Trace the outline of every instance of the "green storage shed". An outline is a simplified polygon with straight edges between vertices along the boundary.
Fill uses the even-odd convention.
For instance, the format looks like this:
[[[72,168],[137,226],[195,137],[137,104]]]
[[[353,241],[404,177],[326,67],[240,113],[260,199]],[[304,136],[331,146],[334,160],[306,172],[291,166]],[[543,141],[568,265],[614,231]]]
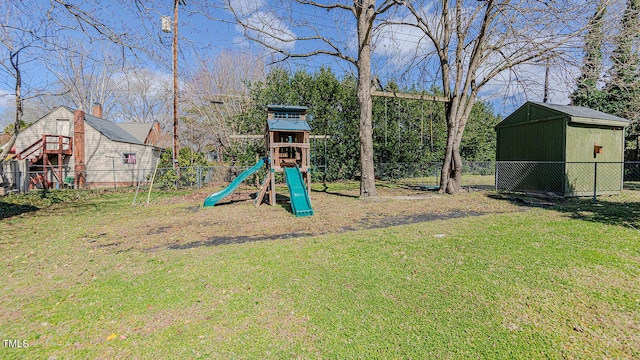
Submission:
[[[624,140],[624,129],[630,122],[622,118],[584,107],[531,102],[527,102],[522,106],[494,127],[497,136],[496,157],[496,187],[503,190],[518,191],[551,192],[563,196],[583,196],[611,194],[617,194],[622,190],[623,180]]]

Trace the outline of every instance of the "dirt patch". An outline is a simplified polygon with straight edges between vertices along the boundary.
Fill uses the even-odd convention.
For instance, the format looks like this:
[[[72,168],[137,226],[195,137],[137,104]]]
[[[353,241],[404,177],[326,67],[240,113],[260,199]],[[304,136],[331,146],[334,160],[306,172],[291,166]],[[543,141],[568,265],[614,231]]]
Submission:
[[[207,196],[218,191],[211,188],[200,189],[192,193],[163,200],[160,203],[168,204],[198,203],[197,209]],[[227,204],[246,201],[253,199],[258,189],[248,186],[234,192],[223,199],[219,201],[218,205],[223,204]]]
[[[204,241],[199,241],[183,244],[170,245],[166,248],[174,250],[181,250],[202,247],[245,243],[250,242],[270,240],[289,239],[313,235],[315,234],[301,233],[291,233],[287,234],[283,234],[267,236],[240,236],[212,237]]]
[[[202,247],[236,244],[259,241],[280,240],[285,239],[323,235],[329,233],[344,233],[352,231],[383,228],[432,221],[484,215],[482,213],[472,212],[467,213],[455,211],[450,213],[442,214],[429,214],[429,213],[395,217],[387,217],[379,219],[367,218],[363,219],[356,225],[338,228],[333,231],[322,231],[314,233],[304,232],[289,233],[270,235],[246,236],[215,236],[203,241],[197,241],[189,243],[172,245],[168,246],[167,249],[177,250],[181,250]]]
[[[420,200],[432,198],[437,197],[438,196],[432,195],[402,195],[398,196],[380,196],[375,199],[386,199],[405,200]]]
[[[456,218],[481,216],[488,214],[516,212],[531,208],[528,204],[501,199],[490,192],[471,191],[452,196],[422,189],[379,186],[377,197],[362,199],[358,197],[359,185],[355,184],[330,184],[325,188],[315,185],[311,198],[314,216],[297,218],[291,212],[287,188],[283,186],[278,188],[277,205],[264,204],[256,208],[252,199],[257,189],[250,187],[245,188],[212,207],[202,208],[203,200],[217,189],[201,189],[184,195],[161,199],[144,206],[136,206],[126,210],[126,216],[118,217],[119,226],[115,229],[109,220],[92,228],[92,234],[84,238],[95,240],[87,246],[106,252],[138,251],[177,250],[261,241],[270,241],[382,228]]]
[[[132,214],[132,219],[144,218],[144,226],[133,220],[116,231],[112,229],[104,230],[110,234],[99,242],[103,244],[121,242],[118,246],[105,248],[104,251],[127,251],[134,248],[143,251],[155,251],[163,249],[178,250],[252,242],[288,239],[371,229],[377,229],[403,225],[456,218],[481,216],[486,214],[514,212],[529,208],[520,204],[490,197],[488,192],[468,192],[454,196],[441,194],[432,191],[406,188],[379,187],[379,197],[359,199],[357,186],[331,185],[323,191],[312,191],[311,196],[315,216],[298,218],[292,215],[286,186],[278,190],[278,198],[276,206],[265,204],[255,208],[252,197],[254,189],[245,189],[213,207],[203,208],[202,204],[205,198],[216,190],[204,189],[185,195],[157,202],[144,207],[135,207],[137,214]]]
[[[367,223],[366,229],[374,229],[381,228],[426,222],[440,220],[444,220],[485,215],[483,213],[472,211],[467,212],[459,211],[453,211],[446,213],[427,213],[415,214],[397,217],[385,217],[380,219],[376,219],[373,223]]]

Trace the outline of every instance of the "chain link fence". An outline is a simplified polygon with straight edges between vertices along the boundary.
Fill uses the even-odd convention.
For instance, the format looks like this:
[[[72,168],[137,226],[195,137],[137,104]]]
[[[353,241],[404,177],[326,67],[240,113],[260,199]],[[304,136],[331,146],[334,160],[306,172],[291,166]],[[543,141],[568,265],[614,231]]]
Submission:
[[[421,188],[429,188],[434,189],[439,187],[442,162],[432,163],[382,163],[376,164],[375,170],[376,178],[380,180],[393,182],[399,185]],[[495,162],[463,162],[463,174],[462,185],[469,188],[484,189],[491,189],[495,188]]]
[[[202,188],[211,183],[217,183],[224,184],[229,182],[249,167],[240,166],[181,167],[178,173],[172,168],[123,170],[119,169],[103,170],[88,170],[83,172],[84,178],[84,186],[78,186],[78,173],[69,167],[52,167],[32,166],[29,170],[7,167],[3,170],[3,182],[5,192],[16,193],[21,193],[44,188],[50,189],[93,188],[112,188],[116,189],[127,187],[150,186],[153,181],[153,186],[161,189],[172,188]],[[263,176],[265,172],[261,172],[249,178],[245,182],[257,182],[259,176]]]
[[[633,201],[640,201],[640,162],[544,162],[522,161],[501,161],[499,162],[463,162],[462,186],[468,189],[534,193],[565,197],[593,197],[614,195]],[[418,188],[438,188],[442,163],[376,163],[376,179],[388,181],[401,185]]]
[[[640,162],[543,162],[521,161],[501,161],[496,163],[495,184],[497,190],[519,192],[545,193],[551,195],[567,197],[585,197],[589,196],[596,200],[598,196],[617,195],[636,197],[640,188]]]
[[[622,195],[640,201],[640,162],[553,162],[502,161],[498,162],[463,162],[462,186],[468,189],[539,193],[557,196],[572,197],[593,197],[613,195]],[[88,171],[84,173],[86,181],[85,188],[110,187],[116,188],[143,186],[151,186],[152,180],[154,188],[164,189],[171,188],[201,188],[209,186],[224,186],[249,167],[245,166],[217,166],[203,167],[180,167],[179,177],[172,168]],[[5,191],[18,193],[46,187],[52,189],[77,188],[76,175],[73,170],[68,168],[33,168],[29,171],[13,168],[4,170]],[[432,163],[378,163],[375,167],[375,175],[378,180],[391,182],[404,186],[423,189],[438,189],[442,162]],[[244,181],[247,188],[257,188],[266,174],[266,170],[261,170]],[[313,181],[322,181],[325,169],[319,168],[312,172]]]
[[[375,165],[375,175],[378,180],[388,181],[409,186],[437,187],[439,183],[439,175],[442,167],[442,163],[379,163]]]

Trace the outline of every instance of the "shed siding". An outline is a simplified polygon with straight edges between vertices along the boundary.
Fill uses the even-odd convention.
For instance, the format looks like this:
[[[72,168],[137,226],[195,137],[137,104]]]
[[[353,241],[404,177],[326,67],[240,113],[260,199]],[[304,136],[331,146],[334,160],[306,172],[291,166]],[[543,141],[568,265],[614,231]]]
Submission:
[[[570,123],[567,127],[567,147],[566,162],[620,162],[623,155],[623,142],[624,130],[599,126],[592,126]],[[603,152],[594,156],[594,144],[603,146]]]
[[[500,127],[509,126],[527,123],[534,121],[543,121],[552,118],[556,118],[563,115],[563,114],[550,109],[537,106],[531,103],[526,103],[519,108],[497,125]]]
[[[553,191],[566,196],[581,196],[594,195],[593,183],[597,180],[596,194],[615,194],[620,192],[622,188],[624,141],[624,127],[628,123],[625,119],[619,118],[590,109],[563,105],[551,105],[532,103],[526,103],[496,126],[497,138],[496,159],[504,163],[498,165],[497,171],[502,172],[503,176],[497,179],[497,188],[513,190]],[[594,145],[603,146],[603,153],[594,154]]]
[[[567,128],[568,139],[567,148],[567,185],[565,192],[567,196],[586,196],[593,195],[593,183],[597,182],[597,194],[614,194],[620,192],[622,186],[623,166],[621,162],[623,157],[624,129],[578,124],[570,124]],[[599,154],[594,154],[594,148],[595,144],[603,146],[603,152]],[[596,167],[594,162],[598,162],[597,177],[595,173]]]
[[[547,108],[538,106],[530,103],[529,106],[529,111],[527,121],[539,121],[548,119],[553,118],[564,117],[564,114]]]
[[[562,161],[564,156],[564,121],[560,120],[552,121],[525,123],[515,126],[507,126],[498,128],[497,160],[500,161]],[[525,146],[522,144],[530,144]]]

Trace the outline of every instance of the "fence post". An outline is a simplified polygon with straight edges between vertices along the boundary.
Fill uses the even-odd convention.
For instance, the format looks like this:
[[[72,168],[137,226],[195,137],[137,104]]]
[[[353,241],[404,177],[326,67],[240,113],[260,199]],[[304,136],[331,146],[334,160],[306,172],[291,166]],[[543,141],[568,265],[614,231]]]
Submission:
[[[496,161],[495,164],[495,175],[494,179],[495,191],[498,191],[498,180],[499,175],[498,168],[499,170],[498,161]]]
[[[597,173],[598,163],[596,162],[594,162],[594,176],[593,195],[593,203],[596,203],[597,201]]]
[[[113,180],[114,190],[117,189],[116,180],[115,160],[115,157],[112,157],[113,176]]]

